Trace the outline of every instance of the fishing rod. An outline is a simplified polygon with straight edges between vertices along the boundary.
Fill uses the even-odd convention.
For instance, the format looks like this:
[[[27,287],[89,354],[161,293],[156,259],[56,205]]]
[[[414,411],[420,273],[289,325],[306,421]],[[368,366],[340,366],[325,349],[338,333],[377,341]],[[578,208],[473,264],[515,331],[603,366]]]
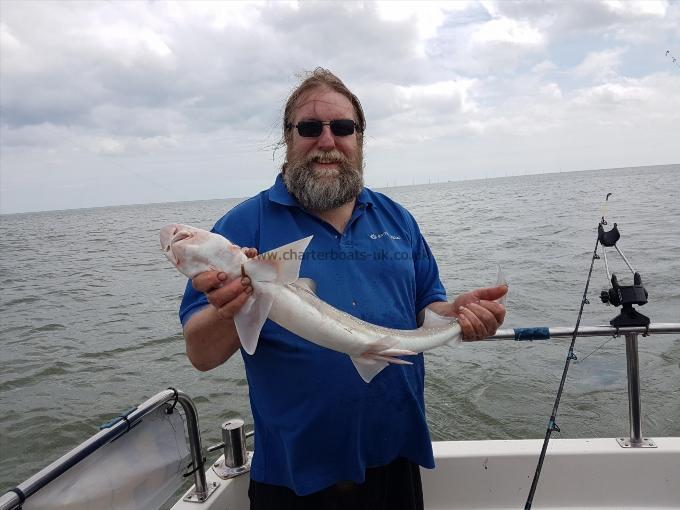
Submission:
[[[597,236],[583,295],[567,356],[559,387],[547,428],[542,448],[525,506],[525,510],[530,510],[538,483],[551,435],[554,431],[561,432],[556,422],[557,413],[571,361],[577,359],[574,350],[575,341],[578,334],[584,306],[589,303],[587,295],[595,261],[599,259],[598,248],[601,244],[607,278],[613,286],[608,290],[603,290],[600,295],[601,301],[606,304],[623,307],[621,313],[609,322],[618,334],[619,328],[634,327],[644,327],[644,337],[649,333],[650,319],[634,309],[633,305],[643,305],[647,302],[648,294],[642,283],[641,275],[635,271],[617,244],[620,234],[616,222],[610,231],[605,231],[608,200],[612,193],[608,193],[603,204],[602,216],[597,228]],[[615,274],[610,274],[606,253],[606,247],[614,247],[633,274],[633,285],[626,286],[620,284]]]

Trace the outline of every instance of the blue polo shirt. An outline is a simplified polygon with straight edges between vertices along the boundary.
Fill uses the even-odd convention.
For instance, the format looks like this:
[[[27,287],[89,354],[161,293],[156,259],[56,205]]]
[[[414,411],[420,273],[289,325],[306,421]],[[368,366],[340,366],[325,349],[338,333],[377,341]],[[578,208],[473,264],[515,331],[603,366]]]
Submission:
[[[241,349],[249,385],[256,441],[251,477],[259,482],[289,487],[299,495],[311,494],[342,480],[363,482],[366,467],[386,465],[400,455],[429,469],[435,466],[425,417],[423,355],[410,356],[413,366],[389,365],[368,384],[361,378],[347,355],[312,344],[267,319],[262,331],[256,352],[251,356]],[[289,193],[279,175],[271,188],[236,206],[217,222],[213,230],[238,245],[256,248],[262,253],[313,234],[301,264],[300,276],[315,280],[319,297],[333,306],[371,323],[397,329],[415,329],[417,313],[431,302],[447,300],[436,263],[413,217],[405,209],[382,194],[363,188],[345,232],[340,234],[328,223],[306,212]],[[191,315],[207,304],[206,296],[195,291],[189,281],[179,312],[183,326]]]

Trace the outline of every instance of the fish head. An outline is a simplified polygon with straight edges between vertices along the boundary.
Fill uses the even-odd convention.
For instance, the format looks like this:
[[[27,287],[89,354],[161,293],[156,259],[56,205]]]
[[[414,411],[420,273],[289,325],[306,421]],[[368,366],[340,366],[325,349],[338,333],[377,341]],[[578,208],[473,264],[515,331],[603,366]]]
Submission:
[[[242,264],[248,259],[237,245],[233,244],[223,236],[190,226],[179,224],[170,224],[162,228],[160,232],[160,240],[161,248],[168,260],[182,273],[191,278],[204,271],[217,270],[226,272],[231,278],[240,274]]]

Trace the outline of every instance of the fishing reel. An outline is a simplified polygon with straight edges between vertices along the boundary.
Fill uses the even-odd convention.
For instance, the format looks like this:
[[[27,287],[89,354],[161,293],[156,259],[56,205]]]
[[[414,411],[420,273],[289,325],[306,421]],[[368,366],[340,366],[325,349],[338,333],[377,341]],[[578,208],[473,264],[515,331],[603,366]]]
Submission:
[[[612,287],[601,292],[600,297],[603,303],[612,305],[616,307],[622,306],[621,313],[609,322],[615,328],[626,327],[649,327],[650,319],[636,310],[633,305],[641,306],[647,303],[648,293],[642,283],[641,275],[635,271],[621,250],[616,243],[621,238],[616,222],[610,231],[605,231],[603,226],[607,224],[603,217],[598,227],[598,240],[602,247],[603,258],[608,279],[611,283]],[[607,260],[606,247],[614,247],[630,270],[633,275],[633,285],[621,285],[616,275],[610,274]]]

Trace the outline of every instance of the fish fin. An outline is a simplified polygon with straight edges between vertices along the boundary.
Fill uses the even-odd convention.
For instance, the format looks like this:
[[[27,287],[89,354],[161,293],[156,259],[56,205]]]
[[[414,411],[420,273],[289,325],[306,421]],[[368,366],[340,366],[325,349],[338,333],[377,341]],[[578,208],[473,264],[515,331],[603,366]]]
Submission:
[[[281,284],[283,285],[290,284],[298,280],[299,276],[300,266],[304,253],[312,239],[313,235],[267,252],[245,262],[243,266],[246,274],[255,284],[258,282],[268,282]]]
[[[417,355],[418,353],[413,351],[402,349],[395,349],[392,348],[377,352],[376,354],[384,356],[406,356]]]
[[[426,307],[424,310],[424,318],[422,326],[424,328],[433,328],[440,327],[438,328],[449,326],[457,322],[457,318],[451,317],[443,316]]]
[[[370,383],[372,379],[386,367],[390,364],[388,362],[379,360],[371,359],[361,356],[363,357],[350,357],[351,360],[359,374],[366,383]]]
[[[305,290],[315,295],[317,294],[316,290],[317,286],[316,282],[312,279],[308,278],[299,278],[293,285],[300,288]]]
[[[462,341],[462,332],[457,318],[440,315],[428,308],[424,308],[424,313],[423,328],[435,328],[450,327],[457,328],[457,334],[452,336],[452,338],[446,344],[451,345]]]
[[[377,361],[383,361],[391,364],[408,365],[412,365],[413,363],[409,361],[403,360],[390,354],[384,355],[373,353],[364,353],[361,357]]]
[[[247,260],[243,265],[243,269],[252,282],[253,294],[234,317],[235,324],[242,347],[249,354],[254,354],[257,347],[260,333],[270,311],[274,298],[274,293],[271,284],[274,283],[284,285],[292,283],[298,280],[301,261],[304,253],[312,238],[309,236]]]
[[[381,338],[376,342],[372,343],[366,351],[360,355],[362,358],[380,360],[390,363],[397,364],[413,364],[396,357],[399,356],[415,355],[418,353],[408,350],[396,348],[400,340],[386,336]]]
[[[508,284],[500,264],[497,264],[497,279],[496,286],[508,286]],[[495,301],[501,304],[505,305],[507,293],[500,298]]]
[[[247,353],[251,355],[255,353],[257,346],[261,330],[266,320],[272,305],[274,299],[274,295],[268,292],[260,292],[255,296],[251,295],[241,309],[235,314],[234,319],[236,329],[242,346]]]
[[[411,362],[399,358],[396,356],[410,355],[414,355],[418,353],[403,349],[393,348],[400,342],[396,339],[385,336],[370,345],[368,350],[364,352],[361,356],[351,357],[353,364],[364,381],[368,383],[381,371],[390,364],[407,365],[411,365]]]

